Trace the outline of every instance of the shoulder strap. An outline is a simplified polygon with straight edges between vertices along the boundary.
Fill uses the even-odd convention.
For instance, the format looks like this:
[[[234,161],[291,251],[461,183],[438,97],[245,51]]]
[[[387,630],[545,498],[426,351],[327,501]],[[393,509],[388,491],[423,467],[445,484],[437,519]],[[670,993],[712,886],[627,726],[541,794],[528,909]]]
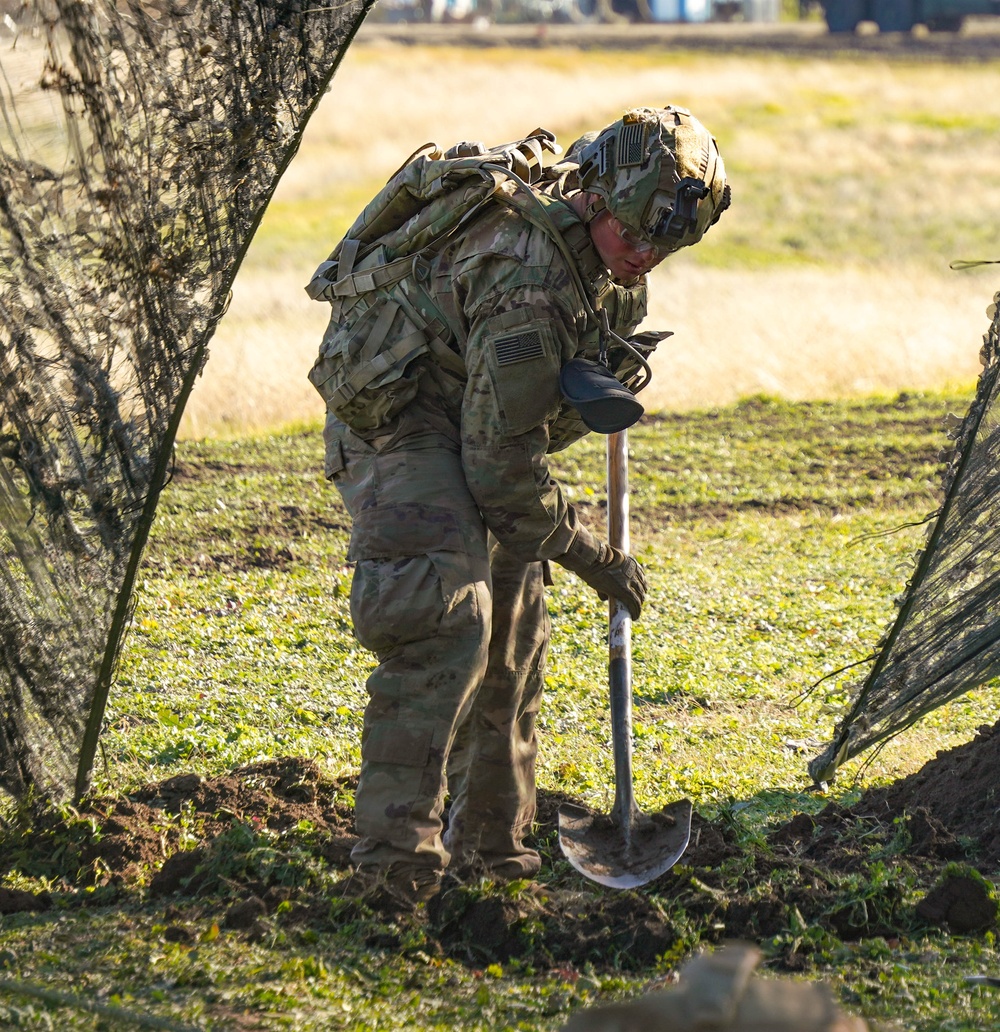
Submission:
[[[594,267],[595,260],[599,261],[596,250],[590,242],[586,228],[566,202],[536,190],[513,174],[507,173],[519,189],[509,194],[502,192],[497,194],[497,199],[518,212],[549,235],[563,255],[583,309],[601,330],[603,335],[607,333],[606,318],[602,320],[597,311],[596,297],[583,281],[584,268],[593,275],[592,282],[599,282],[600,275],[608,276],[602,266]],[[569,236],[574,238],[574,246],[570,244]]]
[[[377,289],[393,285],[405,277],[412,267],[413,259],[409,256],[356,272],[344,272],[339,261],[329,260],[319,266],[305,289],[311,300],[330,301],[352,297]],[[330,275],[337,276],[335,280],[329,280]]]
[[[583,278],[585,286],[593,286],[586,294],[593,299],[610,277],[593,244],[585,225],[566,201],[543,192],[532,191],[532,200],[523,197],[523,190],[512,194],[501,192],[497,197],[498,202],[511,208],[555,239],[558,245],[560,240],[565,244]]]

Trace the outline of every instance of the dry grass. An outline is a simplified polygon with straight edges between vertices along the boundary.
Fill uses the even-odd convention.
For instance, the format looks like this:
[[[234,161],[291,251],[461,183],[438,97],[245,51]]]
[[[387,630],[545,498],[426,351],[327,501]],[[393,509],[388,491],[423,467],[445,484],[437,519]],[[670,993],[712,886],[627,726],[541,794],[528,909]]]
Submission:
[[[859,269],[776,269],[757,272],[712,269],[678,261],[673,268],[662,268],[655,274],[649,326],[674,330],[654,362],[655,379],[642,399],[648,411],[706,408],[760,392],[795,399],[846,397],[863,394],[972,384],[979,369],[978,348],[988,323],[984,309],[993,289],[981,276],[935,275],[919,268],[894,277]],[[231,310],[215,339],[212,356],[187,408],[185,435],[208,436],[321,419],[323,404],[306,378],[326,319],[326,308],[309,301],[302,289],[303,275],[284,268],[270,274],[248,268],[240,278]]]
[[[570,50],[469,50],[365,44],[364,33],[349,52],[273,203],[235,287],[233,304],[216,338],[211,359],[189,405],[182,432],[188,436],[230,433],[319,418],[322,405],[305,378],[325,322],[325,307],[308,301],[301,287],[363,203],[410,152],[428,140],[480,139],[492,143],[521,136],[541,122],[568,143],[579,131],[609,122],[630,104],[673,102],[689,105],[716,132],[735,185],[735,208],[700,247],[682,254],[655,273],[649,325],[676,331],[657,363],[659,377],[644,398],[649,409],[706,407],[757,392],[809,399],[973,383],[986,307],[998,285],[995,271],[951,272],[952,258],[995,258],[995,216],[1000,200],[1000,65],[913,65],[873,59],[820,59],[643,52],[582,53]]]
[[[649,324],[675,329],[653,366],[657,375],[642,400],[649,410],[705,408],[761,393],[799,400],[971,385],[979,371],[978,348],[989,321],[984,310],[992,288],[984,289],[982,279],[967,279],[953,273],[938,276],[923,269],[900,269],[893,276],[860,269],[775,269],[752,273],[701,268],[692,263],[658,271]]]

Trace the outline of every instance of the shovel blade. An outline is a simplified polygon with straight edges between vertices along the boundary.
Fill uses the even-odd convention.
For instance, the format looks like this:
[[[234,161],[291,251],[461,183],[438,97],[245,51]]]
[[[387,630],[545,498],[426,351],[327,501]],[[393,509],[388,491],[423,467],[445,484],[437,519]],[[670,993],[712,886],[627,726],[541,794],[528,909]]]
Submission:
[[[564,854],[574,868],[590,880],[611,888],[628,889],[644,885],[668,871],[682,856],[689,843],[692,817],[692,803],[683,799],[670,804],[653,816],[637,813],[627,825],[612,817],[596,814],[584,808],[568,804],[561,806],[558,817],[559,842]]]

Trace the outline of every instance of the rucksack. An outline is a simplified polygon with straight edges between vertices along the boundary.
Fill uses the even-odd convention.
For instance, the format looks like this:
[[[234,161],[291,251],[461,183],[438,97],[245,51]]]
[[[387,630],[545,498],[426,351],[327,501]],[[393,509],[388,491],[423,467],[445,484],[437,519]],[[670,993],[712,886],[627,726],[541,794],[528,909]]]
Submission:
[[[415,360],[430,354],[445,367],[462,375],[465,369],[458,355],[442,339],[446,327],[420,313],[400,283],[427,262],[511,180],[526,188],[541,178],[544,152],[559,153],[554,134],[540,127],[523,139],[489,149],[480,143],[463,142],[445,151],[430,143],[412,154],[362,212],[305,288],[311,298],[332,303],[331,320],[309,378],[334,414],[351,428],[363,432],[376,430],[400,412],[417,394],[419,373]]]

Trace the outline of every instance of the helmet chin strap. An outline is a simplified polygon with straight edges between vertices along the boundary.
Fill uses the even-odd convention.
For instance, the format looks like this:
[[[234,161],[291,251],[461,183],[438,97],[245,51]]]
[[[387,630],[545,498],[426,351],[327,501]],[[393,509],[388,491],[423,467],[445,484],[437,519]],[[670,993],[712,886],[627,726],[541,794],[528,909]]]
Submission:
[[[589,225],[602,212],[608,209],[605,200],[596,193],[587,192],[588,199],[583,212],[584,218],[584,224]]]

